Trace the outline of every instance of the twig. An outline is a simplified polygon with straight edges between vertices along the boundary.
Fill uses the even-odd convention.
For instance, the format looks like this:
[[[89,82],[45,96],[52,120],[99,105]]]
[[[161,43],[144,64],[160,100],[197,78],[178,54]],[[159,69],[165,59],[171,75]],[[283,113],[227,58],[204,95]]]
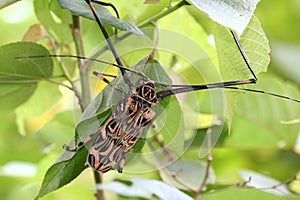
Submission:
[[[300,178],[296,177],[298,176],[296,175],[291,178],[285,181],[281,182],[280,183],[269,186],[263,187],[256,187],[249,185],[250,186],[245,189],[265,190],[269,190],[276,189],[281,186],[284,185],[290,184],[291,182],[296,181],[300,181]],[[249,179],[241,183],[238,183],[234,185],[238,187],[243,187],[247,186],[248,183],[250,183],[252,178],[250,176]]]
[[[207,164],[204,177],[202,183],[199,188],[195,193],[195,199],[200,195],[204,188],[209,177],[211,163],[213,159],[211,151],[208,153]],[[208,128],[206,135],[208,148],[209,150],[211,146],[211,140],[212,128],[210,128],[212,127]]]
[[[102,174],[100,174],[96,171],[94,171],[94,177],[96,185],[99,184],[103,183],[102,182]],[[95,194],[96,200],[104,200],[105,198],[103,190],[98,189],[96,190],[97,192]]]
[[[247,184],[251,182],[252,178],[251,175],[248,179],[248,180],[234,184],[238,187],[243,187],[247,185]]]
[[[56,81],[52,79],[44,79],[45,81],[59,85],[64,87],[68,89],[73,91],[73,87],[70,86],[60,82]]]
[[[297,178],[296,174],[295,176],[294,176],[291,178],[287,180],[277,184],[267,187],[255,188],[261,190],[272,189],[276,189],[276,188],[281,186],[284,185],[291,183],[293,181],[300,181],[300,178]]]
[[[179,169],[179,171],[174,173],[174,172],[171,171],[167,168],[163,168],[162,170],[169,175],[178,183],[183,186],[188,190],[194,193],[198,192],[185,183],[185,181],[181,179],[181,178],[177,176],[177,173],[181,172],[180,171]]]
[[[154,135],[153,137],[153,141],[155,141],[163,150],[167,155],[168,156],[168,160],[175,160],[175,157],[173,152],[167,148],[166,148],[164,143],[163,141],[159,139],[157,135]]]
[[[80,75],[81,87],[82,108],[85,109],[90,102],[91,100],[90,90],[89,85],[88,68],[84,65],[83,64],[83,63],[79,58],[78,63],[78,67]],[[73,19],[72,34],[74,39],[76,50],[77,57],[78,56],[84,56],[84,51],[82,38],[81,27],[81,23],[79,17],[73,15],[72,18]]]

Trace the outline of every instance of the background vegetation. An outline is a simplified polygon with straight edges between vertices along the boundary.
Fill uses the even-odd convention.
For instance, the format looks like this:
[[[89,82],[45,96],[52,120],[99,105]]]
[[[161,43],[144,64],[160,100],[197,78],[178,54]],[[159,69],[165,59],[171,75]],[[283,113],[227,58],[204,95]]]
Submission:
[[[198,92],[185,96],[180,105],[175,98],[171,98],[167,111],[167,123],[158,136],[149,138],[142,152],[160,148],[159,141],[174,145],[167,146],[179,159],[167,168],[153,171],[160,163],[155,161],[155,157],[128,161],[123,174],[111,171],[103,176],[103,182],[109,184],[101,187],[109,188],[104,195],[109,199],[126,199],[128,195],[135,195],[139,198],[171,198],[164,195],[182,195],[182,199],[194,198],[209,199],[298,199],[300,192],[299,170],[300,162],[300,124],[299,120],[300,104],[293,102],[255,93],[246,93],[238,96],[236,106],[231,93],[226,93],[226,123],[222,126],[215,126],[224,119],[212,112],[210,93]],[[48,52],[40,46],[22,46],[1,47],[0,75],[0,100],[1,104],[0,119],[0,194],[2,199],[33,199],[40,191],[41,199],[93,199],[95,191],[93,173],[91,169],[84,170],[72,183],[44,196],[43,195],[64,185],[85,167],[70,164],[67,172],[57,176],[51,181],[44,180],[42,193],[40,189],[46,172],[63,152],[62,146],[73,138],[76,124],[85,120],[80,120],[81,112],[77,97],[82,96],[81,108],[85,108],[89,103],[89,92],[94,98],[103,87],[90,73],[84,75],[77,67],[77,61],[68,58],[52,60],[47,58],[29,61],[34,67],[30,71],[21,71],[14,59],[8,59],[12,55],[44,55]],[[271,59],[267,73],[259,73],[259,84],[252,87],[300,99],[300,73],[299,68],[300,36],[300,4],[297,0],[275,1],[261,1],[258,5],[254,13],[267,37],[269,41],[271,52]],[[77,54],[69,24],[77,25],[68,10],[62,10],[56,1],[36,0],[38,1],[25,0],[0,9],[0,46],[21,41],[31,41],[43,45],[53,54]],[[161,29],[168,29],[186,36],[197,43],[204,51],[198,52],[202,67],[215,66],[225,80],[250,78],[241,68],[233,40],[223,34],[224,29],[193,6],[183,6],[161,17],[157,22]],[[143,0],[112,1],[119,11],[122,20],[135,24],[146,23],[154,16],[167,10],[170,1],[163,1],[154,5],[145,5]],[[250,33],[242,35],[241,41],[244,48],[257,72],[264,71],[268,61],[268,46],[262,38],[250,32],[258,32],[260,26],[253,17],[247,29]],[[191,78],[195,71],[185,59],[168,52],[160,51],[156,57],[173,77],[188,78],[190,83],[212,82],[215,77],[203,77]],[[104,42],[103,38],[96,23],[82,17],[83,48],[86,55],[94,55],[95,47]],[[213,133],[221,134],[216,129],[222,131],[221,138],[212,140],[217,142],[210,156],[199,158],[199,151],[208,128],[213,123]],[[150,52],[149,49],[125,55],[125,59],[132,65]],[[133,189],[122,190],[123,184],[132,182]],[[79,127],[87,132],[93,126],[89,124]],[[181,117],[185,117],[185,128],[178,125]],[[100,59],[113,61],[107,52]],[[110,34],[114,35],[114,29],[109,25],[105,25]],[[187,123],[196,116],[200,123]],[[137,194],[136,186],[142,187],[143,194]],[[176,46],[162,37],[160,42]],[[97,115],[103,119],[109,113],[101,112]],[[108,68],[109,73],[118,73],[115,69]],[[173,8],[181,1],[172,1]],[[101,70],[99,66],[93,65],[93,69]],[[8,68],[17,71],[7,73]],[[176,186],[176,190],[164,184]],[[261,53],[263,58],[254,56]],[[236,58],[237,66],[232,65]],[[92,113],[86,113],[87,119]],[[160,129],[158,121],[155,126]],[[185,142],[190,144],[186,149]],[[207,162],[208,157],[214,159]],[[206,172],[208,164],[210,171]],[[21,78],[18,74],[26,75]],[[171,134],[164,134],[168,130]],[[6,66],[17,66],[12,68]]]

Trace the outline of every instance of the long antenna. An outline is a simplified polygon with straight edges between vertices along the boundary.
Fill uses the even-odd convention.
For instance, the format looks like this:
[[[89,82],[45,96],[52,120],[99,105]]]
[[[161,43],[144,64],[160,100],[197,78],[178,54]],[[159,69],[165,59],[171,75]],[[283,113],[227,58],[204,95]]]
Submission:
[[[300,100],[286,96],[260,90],[244,88],[234,87],[236,85],[250,84],[249,83],[248,79],[244,81],[232,81],[216,83],[209,84],[193,85],[175,85],[159,82],[155,82],[156,85],[159,85],[165,87],[173,87],[172,89],[159,91],[157,93],[157,98],[161,98],[161,99],[171,95],[176,94],[193,91],[222,88],[226,89],[246,91],[247,92],[251,92],[265,94],[293,101],[299,103],[300,103]],[[16,57],[16,59],[29,58],[53,57],[64,57],[81,59],[90,60],[96,62],[107,64],[125,70],[129,72],[134,73],[142,77],[142,78],[149,79],[143,72],[137,71],[133,69],[123,67],[113,63],[88,57],[71,55],[38,55],[34,56],[26,56]],[[113,77],[115,78],[117,76],[107,74],[103,74],[101,75]]]
[[[185,87],[182,87],[173,89],[165,90],[164,90],[157,92],[157,98],[164,98],[171,95],[176,94],[188,92],[193,91],[203,90],[212,89],[222,89],[220,88],[235,90],[239,90],[243,91],[250,92],[265,94],[273,96],[284,99],[290,100],[295,102],[300,103],[300,100],[290,97],[274,93],[261,90],[254,89],[242,88],[231,86],[228,85],[235,85],[250,84],[248,83],[241,83],[237,84],[233,82],[224,82],[222,83],[217,83],[198,85],[190,85],[192,86],[185,85],[181,85]],[[180,85],[174,85],[176,86],[170,85],[168,85],[169,86],[177,87]],[[168,86],[166,85],[164,85],[164,86]]]
[[[57,55],[53,55],[49,54],[51,55],[42,55],[28,56],[24,56],[14,57],[17,59],[30,58],[34,58],[51,57],[69,58],[75,58],[79,59],[88,60],[100,63],[111,65],[120,69],[121,70],[128,71],[136,74],[146,79],[149,79],[143,72],[137,71],[133,69],[124,67],[120,65],[116,64],[106,61],[100,60],[93,58],[91,58],[83,56],[69,55],[65,54]]]
[[[120,16],[117,9],[112,3],[99,1],[95,0],[91,0],[92,2],[100,5],[107,6],[111,7],[115,12],[118,19],[120,19]],[[118,33],[118,29],[116,28],[115,28],[115,35],[116,37]]]
[[[120,16],[117,9],[112,3],[99,1],[95,0],[90,0],[94,3],[99,4],[104,6],[108,6],[112,8],[115,12],[118,19],[119,18],[120,20]]]
[[[250,84],[255,84],[257,81],[257,77],[253,69],[247,56],[243,50],[235,33],[231,30],[230,31],[230,32],[235,42],[236,43],[240,53],[253,77],[253,78],[242,80],[237,80],[224,82],[208,84],[200,85],[193,85],[189,86],[183,85],[176,85],[172,87],[179,87],[179,88],[162,91],[158,92],[157,94],[159,98],[163,98],[174,94],[182,93],[191,91],[207,89],[216,88],[222,88],[239,85]]]
[[[85,0],[86,2],[89,6],[100,28],[102,33],[103,33],[104,37],[105,38],[110,49],[118,65],[123,67],[123,65],[117,52],[113,45],[105,28],[100,18],[96,12],[96,11],[91,1],[92,0]],[[125,82],[130,88],[133,88],[133,85],[130,80],[127,74],[126,75],[126,70],[120,68],[122,74]]]
[[[240,53],[241,53],[242,57],[244,60],[248,68],[253,76],[255,80],[255,83],[258,79],[257,76],[254,71],[246,54],[241,46],[241,45],[235,33],[231,30],[230,31],[238,48]]]

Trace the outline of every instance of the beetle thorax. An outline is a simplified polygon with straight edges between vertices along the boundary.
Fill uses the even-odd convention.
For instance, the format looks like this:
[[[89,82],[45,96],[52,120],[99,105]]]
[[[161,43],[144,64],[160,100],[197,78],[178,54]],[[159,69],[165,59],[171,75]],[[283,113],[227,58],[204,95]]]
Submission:
[[[150,104],[156,104],[158,103],[156,94],[156,90],[154,82],[150,80],[140,80],[140,82],[139,86],[136,87],[136,95],[143,100]]]

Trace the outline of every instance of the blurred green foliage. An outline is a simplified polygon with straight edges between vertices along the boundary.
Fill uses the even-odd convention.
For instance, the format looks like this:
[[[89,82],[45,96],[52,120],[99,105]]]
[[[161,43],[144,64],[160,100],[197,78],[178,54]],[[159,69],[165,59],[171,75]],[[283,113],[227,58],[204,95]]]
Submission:
[[[296,196],[281,196],[254,189],[241,189],[234,186],[245,181],[238,172],[242,169],[251,170],[282,182],[286,181],[296,175],[300,178],[300,123],[286,124],[286,122],[300,118],[300,104],[255,93],[247,93],[237,96],[237,107],[233,108],[232,126],[226,124],[221,128],[222,134],[212,152],[213,159],[211,168],[210,179],[207,189],[213,193],[205,192],[199,196],[205,199],[214,199],[218,198],[229,199],[297,199],[300,192],[300,181],[293,181],[285,186]],[[7,89],[0,89],[2,111],[0,115],[0,199],[33,199],[37,194],[46,171],[61,154],[63,144],[67,144],[74,135],[74,128],[81,115],[74,93],[62,86],[44,80],[34,84],[33,91],[19,96],[13,109],[6,105]],[[261,0],[254,12],[269,40],[271,51],[271,60],[267,73],[259,74],[259,84],[250,87],[294,97],[300,99],[300,55],[300,3],[296,0],[274,1]],[[41,1],[23,0],[0,10],[0,45],[31,39],[36,35],[40,36],[38,43],[49,49],[50,53],[75,54],[74,44],[69,26],[72,21],[69,11],[60,9],[56,1]],[[194,163],[183,168],[191,172],[184,171],[182,180],[190,183],[194,181],[187,174],[195,173],[204,174],[206,165],[199,164],[199,152],[208,126],[198,125],[200,111],[200,122],[205,123],[216,117],[211,112],[211,107],[219,105],[211,105],[209,93],[183,95],[189,108],[181,107],[183,114],[186,118],[185,143],[190,144],[179,160]],[[208,55],[199,51],[199,56],[206,56],[201,64],[212,66],[219,62],[216,49],[212,46],[210,40],[204,39],[210,31],[209,20],[205,18],[201,27],[197,22],[197,17],[190,8],[182,8],[158,20],[161,29],[169,29],[187,36],[200,45]],[[121,19],[129,23],[142,22],[168,7],[169,1],[163,0],[157,5],[144,5],[142,0],[118,1],[112,1],[121,14]],[[94,199],[92,170],[87,169],[70,184],[45,196],[41,199]],[[139,177],[166,181],[166,176],[155,171],[142,160],[134,159],[124,167],[129,171],[122,174],[112,171],[105,174],[104,181],[120,180],[125,182],[132,177]],[[87,55],[93,55],[96,46],[104,41],[96,22],[82,18],[84,49]],[[182,63],[181,68],[177,72],[194,84],[206,80],[214,80],[214,77],[191,77],[195,74],[184,59],[162,51],[158,53],[158,58],[164,66],[170,66],[174,63]],[[64,65],[71,78],[77,79],[76,61],[68,59],[54,60],[53,77],[61,75],[63,70],[59,65]],[[133,64],[150,51],[124,56],[129,63]],[[95,97],[102,86],[96,86],[96,80],[91,78],[91,89]],[[107,199],[126,199],[110,191]],[[106,24],[109,34],[114,34],[114,29]],[[151,151],[151,145],[145,145],[143,152]],[[162,116],[156,126],[158,130],[162,126],[159,122],[164,120]],[[57,79],[60,84],[65,84],[65,79]],[[193,192],[185,189],[186,194],[193,196]],[[107,52],[102,58],[111,59]],[[161,43],[174,44],[162,39]],[[201,158],[201,163],[206,163],[206,158]],[[155,159],[149,158],[149,162],[153,164]],[[0,82],[8,87],[13,88],[6,83]],[[44,26],[31,26],[40,23]],[[198,171],[193,169],[194,165],[198,167]],[[159,148],[155,142],[153,148]],[[110,71],[117,72],[113,69],[106,69]],[[164,138],[159,134],[159,140]],[[268,188],[273,185],[263,185]],[[210,61],[205,60],[209,55]],[[174,0],[172,5],[178,2]],[[48,21],[53,17],[54,21]]]

